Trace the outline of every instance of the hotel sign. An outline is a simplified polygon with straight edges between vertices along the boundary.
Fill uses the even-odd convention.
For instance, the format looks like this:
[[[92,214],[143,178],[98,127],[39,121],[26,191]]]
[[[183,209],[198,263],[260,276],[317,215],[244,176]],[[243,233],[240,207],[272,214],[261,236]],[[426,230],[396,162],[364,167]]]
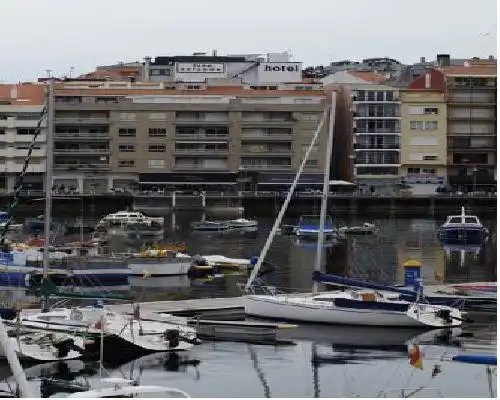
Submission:
[[[176,63],[176,71],[181,74],[188,73],[225,73],[225,67],[224,63]]]
[[[298,83],[302,82],[302,63],[298,62],[262,62],[258,68],[258,79],[259,83]]]

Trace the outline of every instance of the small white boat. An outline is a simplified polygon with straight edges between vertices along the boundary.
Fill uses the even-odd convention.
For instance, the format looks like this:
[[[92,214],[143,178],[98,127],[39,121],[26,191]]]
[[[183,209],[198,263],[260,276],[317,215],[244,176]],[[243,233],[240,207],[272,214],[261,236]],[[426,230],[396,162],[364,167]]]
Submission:
[[[227,221],[227,224],[232,228],[257,228],[259,223],[255,220],[251,220],[243,218],[238,218],[240,219],[231,220]]]
[[[47,362],[68,360],[80,358],[83,355],[85,346],[84,339],[81,337],[58,333],[46,332],[17,332],[13,329],[9,334],[9,340],[10,344],[15,351],[20,360],[39,362]],[[0,347],[0,358],[5,358],[5,352]]]
[[[373,326],[424,327],[439,328],[460,326],[462,322],[462,316],[460,311],[451,307],[416,303],[400,300],[398,294],[382,293],[370,290],[348,290],[328,292],[314,295],[248,295],[244,297],[245,313],[252,316],[281,320],[291,320],[318,323]]]
[[[79,307],[70,309],[66,308],[55,309],[44,313],[31,313],[23,311],[21,315],[21,326],[26,329],[42,329],[48,331],[65,332],[77,335],[82,335],[99,338],[102,332],[107,336],[113,336],[135,347],[143,350],[160,352],[165,351],[181,351],[190,349],[197,340],[196,330],[186,324],[180,324],[177,318],[175,323],[163,322],[145,321],[135,316],[131,316],[97,307]],[[100,326],[101,317],[104,319],[104,327]]]
[[[146,394],[151,395],[146,397],[165,398],[191,398],[188,394],[179,389],[148,385],[137,385],[136,381],[120,378],[105,378],[100,380],[103,383],[113,384],[113,387],[107,387],[89,390],[90,391],[76,392],[69,395],[66,398],[89,398],[124,397],[145,397]]]
[[[459,241],[469,243],[481,243],[486,239],[489,234],[488,229],[484,227],[477,216],[471,215],[467,215],[463,206],[460,215],[452,215],[448,216],[446,221],[440,228],[438,232],[438,236],[442,241],[447,242]]]
[[[497,282],[478,282],[476,283],[468,283],[454,284],[448,285],[453,289],[459,294],[470,296],[475,296],[482,297],[486,296],[493,297],[497,298]]]
[[[123,226],[126,224],[135,224],[142,223],[149,224],[153,223],[158,224],[162,226],[164,225],[164,217],[150,217],[140,212],[136,211],[119,211],[114,213],[107,215],[101,219],[97,225],[97,227],[104,227]]]
[[[206,221],[199,221],[191,223],[191,226],[193,230],[203,232],[217,232],[226,231],[232,229],[232,228],[229,224],[229,223],[222,221],[208,221],[204,220]]]
[[[127,258],[131,276],[159,277],[187,275],[193,259],[188,255],[172,250],[163,250],[149,249],[137,254],[133,254]]]
[[[349,226],[340,227],[338,230],[339,234],[361,235],[365,235],[374,234],[378,232],[378,231],[377,227],[373,224],[365,222],[363,225],[359,226],[355,226],[347,227]]]

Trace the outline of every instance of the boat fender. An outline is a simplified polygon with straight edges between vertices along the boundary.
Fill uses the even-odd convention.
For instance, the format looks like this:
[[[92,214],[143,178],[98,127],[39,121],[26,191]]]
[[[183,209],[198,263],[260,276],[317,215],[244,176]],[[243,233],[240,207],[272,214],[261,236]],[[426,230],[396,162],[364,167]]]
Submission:
[[[165,340],[169,342],[169,348],[174,348],[178,346],[179,344],[179,331],[174,329],[167,329],[164,334],[164,336]]]

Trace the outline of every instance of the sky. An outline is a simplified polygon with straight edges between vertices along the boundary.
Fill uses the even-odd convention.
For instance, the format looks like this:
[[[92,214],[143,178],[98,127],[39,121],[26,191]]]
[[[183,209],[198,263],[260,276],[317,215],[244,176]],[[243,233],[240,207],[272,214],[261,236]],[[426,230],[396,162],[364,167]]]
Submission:
[[[485,57],[497,54],[496,37],[497,15],[496,0],[416,0],[182,0],[143,0],[137,1],[115,0],[0,0],[0,82],[30,81],[45,75],[48,68],[57,76],[68,75],[73,67],[73,76],[94,70],[95,66],[140,60],[145,56],[188,55],[196,51],[209,53],[216,48],[219,54],[260,53],[290,51],[295,61],[302,61],[304,66],[325,64],[334,61],[382,56],[395,58],[405,63],[414,63],[422,56],[434,60],[437,53],[451,54],[452,58]]]

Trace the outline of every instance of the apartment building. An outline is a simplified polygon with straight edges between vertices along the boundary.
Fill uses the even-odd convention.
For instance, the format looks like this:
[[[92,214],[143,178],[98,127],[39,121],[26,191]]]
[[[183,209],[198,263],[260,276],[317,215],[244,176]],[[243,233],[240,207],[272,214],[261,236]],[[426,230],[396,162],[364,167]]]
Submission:
[[[168,84],[163,83],[95,82],[66,82],[57,84],[54,144],[54,178],[56,183],[75,187],[81,191],[105,191],[112,188],[127,187],[139,183],[146,186],[193,185],[232,186],[253,191],[260,185],[290,185],[310,141],[319,123],[327,101],[321,85],[312,85],[306,90],[303,85],[279,84],[274,90],[256,88],[245,85],[230,86],[201,84],[195,89],[188,83]],[[325,123],[319,140],[306,166],[302,183],[321,184],[323,167],[327,128]]]
[[[376,186],[380,189],[384,186],[391,187],[398,182],[398,176],[400,164],[400,141],[401,121],[399,93],[398,89],[384,84],[386,77],[370,72],[346,70],[342,70],[326,77],[322,81],[326,88],[333,86],[341,86],[351,93],[352,104],[354,159],[354,176],[358,183]]]
[[[442,73],[435,70],[430,70],[425,74],[411,82],[407,89],[400,91],[401,107],[401,159],[400,176],[403,182],[410,184],[413,192],[417,194],[434,194],[436,189],[445,182],[447,165],[447,107],[445,95],[446,84]]]
[[[45,98],[45,86],[40,84],[0,84],[0,190],[14,191],[15,186],[23,169],[34,134],[44,106]],[[43,189],[46,153],[46,136],[45,131],[46,121],[43,121],[41,134],[37,138],[31,157],[24,180],[24,188],[29,189]]]
[[[491,185],[496,183],[497,126],[496,108],[497,104],[497,81],[496,60],[476,60],[472,59],[463,66],[459,67],[444,67],[440,69],[446,80],[446,93],[448,124],[448,180],[451,185]]]

